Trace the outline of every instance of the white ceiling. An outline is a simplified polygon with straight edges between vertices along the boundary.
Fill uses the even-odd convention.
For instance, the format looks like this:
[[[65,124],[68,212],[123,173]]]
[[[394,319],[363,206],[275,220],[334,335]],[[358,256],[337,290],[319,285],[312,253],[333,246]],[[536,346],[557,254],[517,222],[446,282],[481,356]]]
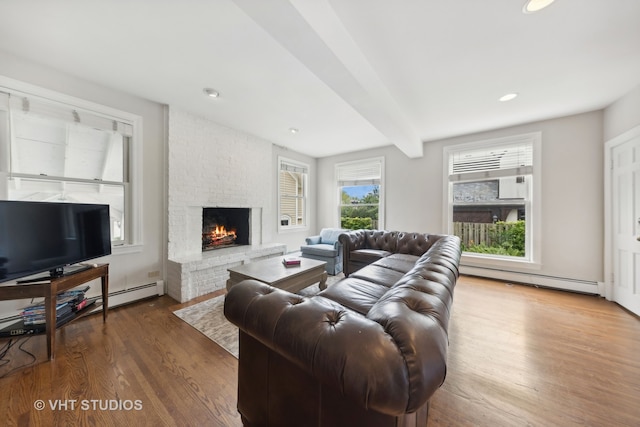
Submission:
[[[559,0],[537,14],[522,14],[523,0],[121,0],[3,0],[0,4],[0,50],[123,91],[183,109],[317,158],[393,143],[409,157],[422,156],[422,142],[603,108],[640,84],[640,0]],[[208,86],[222,93],[219,99],[209,99],[202,91]],[[501,104],[497,99],[508,92],[520,93],[517,99]],[[300,130],[295,135],[288,131],[293,127]]]

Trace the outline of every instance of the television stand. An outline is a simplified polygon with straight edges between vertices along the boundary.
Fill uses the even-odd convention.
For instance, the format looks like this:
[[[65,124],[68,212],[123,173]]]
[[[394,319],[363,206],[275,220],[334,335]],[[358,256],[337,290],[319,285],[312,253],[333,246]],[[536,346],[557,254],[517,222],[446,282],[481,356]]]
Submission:
[[[102,264],[95,267],[90,267],[69,275],[58,277],[52,277],[49,281],[33,283],[21,283],[4,286],[0,284],[0,301],[44,297],[45,301],[46,336],[47,344],[47,354],[49,360],[54,359],[55,353],[56,315],[57,298],[57,294],[81,285],[87,282],[100,278],[101,280],[103,322],[106,322],[108,309],[108,268],[109,264]],[[81,314],[75,318],[81,317]]]

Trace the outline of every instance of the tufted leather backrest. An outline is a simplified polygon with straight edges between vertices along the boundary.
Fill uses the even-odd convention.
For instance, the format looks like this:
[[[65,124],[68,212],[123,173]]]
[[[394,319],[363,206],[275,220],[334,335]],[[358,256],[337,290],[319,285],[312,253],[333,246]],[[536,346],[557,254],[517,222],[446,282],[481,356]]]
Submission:
[[[394,231],[372,230],[365,230],[365,242],[364,247],[368,249],[379,249],[385,251],[391,252],[395,252],[398,241],[397,239],[398,233]]]
[[[424,233],[377,230],[355,230],[357,231],[346,232],[342,234],[343,238],[349,240],[349,245],[350,250],[369,249],[383,250],[394,253],[410,254],[420,256],[426,252],[431,246],[442,235],[436,235]]]
[[[417,233],[399,232],[397,238],[397,246],[396,253],[409,254],[420,256],[426,252],[430,248],[432,244],[439,236],[432,235],[421,233]]]
[[[393,231],[373,230],[365,230],[365,241],[364,248],[372,249],[383,250],[394,253],[396,252],[398,232]]]

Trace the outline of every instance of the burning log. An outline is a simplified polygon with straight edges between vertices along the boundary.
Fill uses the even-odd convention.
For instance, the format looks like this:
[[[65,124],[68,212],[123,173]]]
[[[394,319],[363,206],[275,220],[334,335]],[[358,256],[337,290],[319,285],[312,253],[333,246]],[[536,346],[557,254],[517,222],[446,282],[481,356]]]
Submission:
[[[224,226],[217,225],[210,231],[202,234],[202,245],[204,250],[215,248],[220,246],[233,245],[237,237],[236,230],[226,230]]]

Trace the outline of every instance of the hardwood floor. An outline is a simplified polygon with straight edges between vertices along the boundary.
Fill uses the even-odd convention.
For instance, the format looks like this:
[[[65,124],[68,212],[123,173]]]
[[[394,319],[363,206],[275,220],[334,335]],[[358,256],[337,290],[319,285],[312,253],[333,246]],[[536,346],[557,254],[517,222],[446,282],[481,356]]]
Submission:
[[[640,426],[640,319],[602,298],[524,286],[470,277],[461,277],[456,288],[451,321],[448,374],[445,383],[432,399],[428,426]],[[0,361],[0,424],[10,426],[96,425],[103,426],[144,425],[241,426],[236,409],[237,359],[172,314],[173,309],[185,307],[165,296],[110,310],[107,325],[97,314],[78,321],[58,331],[56,360],[47,363],[44,335],[18,340]],[[9,340],[0,340],[0,355],[5,349]],[[35,409],[38,400],[44,401],[44,410]]]

